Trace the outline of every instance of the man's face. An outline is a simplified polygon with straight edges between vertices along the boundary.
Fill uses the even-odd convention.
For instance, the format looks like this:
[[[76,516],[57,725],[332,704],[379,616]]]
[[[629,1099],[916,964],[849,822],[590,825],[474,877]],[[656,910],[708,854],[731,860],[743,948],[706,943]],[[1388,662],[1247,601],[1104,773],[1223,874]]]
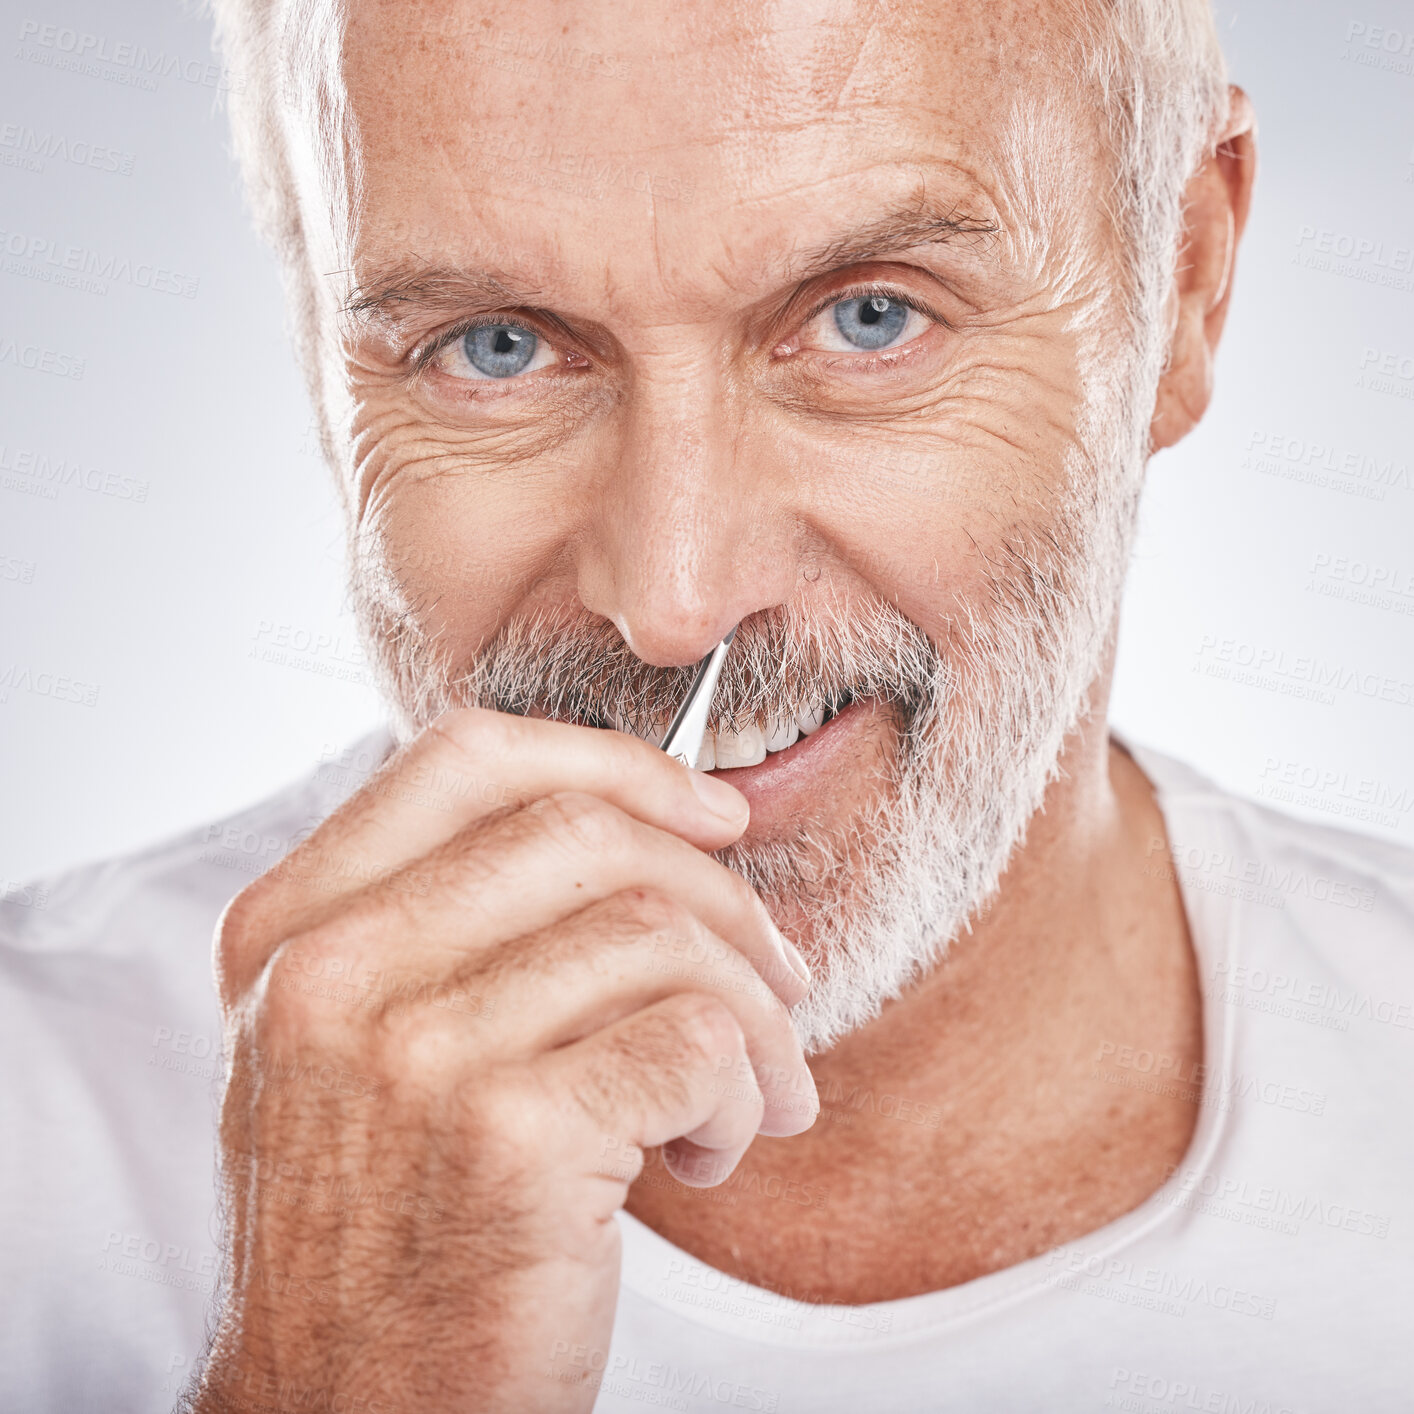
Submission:
[[[1115,282],[1119,263],[1099,196],[1106,174],[1094,117],[1065,84],[1065,47],[1037,5],[791,3],[513,5],[355,0],[342,63],[361,184],[340,368],[325,370],[349,390],[347,469],[360,608],[409,726],[463,699],[651,732],[674,707],[690,665],[741,622],[722,682],[722,760],[791,738],[791,716],[850,705],[821,731],[728,777],[752,800],[752,825],[727,859],[754,880],[816,968],[822,1011],[800,1023],[817,1046],[857,1024],[938,950],[993,887],[1105,656],[1137,473],[1132,363]]]

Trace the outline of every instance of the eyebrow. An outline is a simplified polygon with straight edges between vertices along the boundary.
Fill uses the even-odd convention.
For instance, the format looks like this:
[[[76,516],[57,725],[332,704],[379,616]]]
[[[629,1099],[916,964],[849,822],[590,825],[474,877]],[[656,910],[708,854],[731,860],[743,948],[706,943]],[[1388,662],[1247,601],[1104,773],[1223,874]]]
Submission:
[[[402,264],[381,270],[355,286],[342,306],[344,314],[359,322],[382,324],[394,322],[403,312],[460,311],[474,305],[482,308],[532,306],[545,295],[542,289],[517,283],[502,273],[489,270],[470,270],[430,263]],[[971,216],[955,205],[943,206],[917,200],[822,243],[794,250],[782,263],[785,281],[801,284],[835,270],[924,246],[970,241],[977,246],[1000,231],[997,221]]]
[[[397,318],[403,306],[425,309],[460,309],[469,304],[492,306],[530,304],[541,292],[528,288],[518,288],[508,280],[491,271],[474,271],[426,263],[414,263],[383,270],[355,286],[342,306],[344,314],[359,322],[387,323]]]
[[[862,263],[926,245],[957,243],[966,240],[977,246],[1001,231],[997,221],[971,216],[954,204],[943,207],[921,200],[897,208],[872,221],[827,242],[795,252],[787,264],[790,278],[802,282],[853,264]]]

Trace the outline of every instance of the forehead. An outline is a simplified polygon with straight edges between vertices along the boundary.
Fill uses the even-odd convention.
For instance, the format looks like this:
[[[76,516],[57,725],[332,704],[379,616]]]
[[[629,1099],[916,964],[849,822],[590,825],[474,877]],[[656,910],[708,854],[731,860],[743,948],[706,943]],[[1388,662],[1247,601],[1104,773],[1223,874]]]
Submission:
[[[827,245],[832,232],[927,195],[939,207],[1007,232],[1023,219],[1019,189],[1037,174],[1017,172],[1019,115],[1053,100],[1064,65],[1056,11],[1041,0],[934,0],[906,4],[843,0],[742,1],[538,0],[506,5],[480,0],[351,0],[341,73],[361,169],[356,268],[406,257],[542,276],[549,284],[593,272],[610,288],[618,276],[679,292],[714,282],[747,288],[766,277],[786,247]],[[1041,164],[1072,173],[1085,145],[1037,155]]]

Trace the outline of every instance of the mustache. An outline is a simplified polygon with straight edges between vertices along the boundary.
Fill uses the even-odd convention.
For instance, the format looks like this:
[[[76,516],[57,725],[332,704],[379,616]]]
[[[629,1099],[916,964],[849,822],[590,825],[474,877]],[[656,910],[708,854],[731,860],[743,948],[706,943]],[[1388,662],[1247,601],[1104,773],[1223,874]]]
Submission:
[[[897,708],[907,726],[952,682],[948,664],[919,627],[884,600],[867,600],[843,610],[785,605],[766,608],[744,618],[724,661],[707,729],[737,731],[750,724],[766,726],[820,707],[835,712],[855,698],[879,698]],[[661,668],[638,659],[614,624],[585,610],[539,609],[506,623],[476,655],[472,665],[449,684],[455,701],[522,715],[538,711],[553,719],[598,727],[613,726],[645,736],[670,719],[689,688],[697,665]]]

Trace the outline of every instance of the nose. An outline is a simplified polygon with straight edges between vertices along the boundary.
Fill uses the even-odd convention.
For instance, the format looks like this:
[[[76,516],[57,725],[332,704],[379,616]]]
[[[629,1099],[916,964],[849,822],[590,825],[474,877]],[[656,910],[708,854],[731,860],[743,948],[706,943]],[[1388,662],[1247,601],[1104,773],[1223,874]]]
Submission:
[[[743,393],[733,393],[705,361],[664,360],[652,373],[636,380],[597,482],[600,490],[590,524],[577,549],[578,590],[585,607],[612,620],[637,658],[656,666],[680,666],[696,662],[750,613],[788,601],[796,576],[796,537],[785,468],[770,457],[764,433],[751,431]]]

